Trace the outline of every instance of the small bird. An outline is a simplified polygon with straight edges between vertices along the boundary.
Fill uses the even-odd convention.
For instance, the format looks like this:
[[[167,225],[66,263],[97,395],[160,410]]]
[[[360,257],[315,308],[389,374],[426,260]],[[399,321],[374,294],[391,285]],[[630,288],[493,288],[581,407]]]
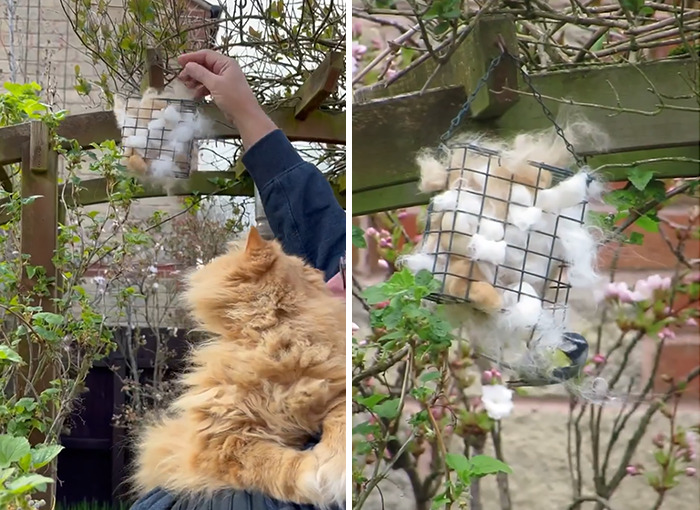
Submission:
[[[496,360],[486,355],[481,356],[514,373],[517,377],[506,382],[507,386],[511,388],[530,386],[542,386],[558,384],[575,378],[580,375],[581,371],[587,360],[589,345],[585,338],[580,334],[566,331],[562,336],[561,342],[555,346],[538,346],[536,341],[531,347],[520,362],[512,364]]]

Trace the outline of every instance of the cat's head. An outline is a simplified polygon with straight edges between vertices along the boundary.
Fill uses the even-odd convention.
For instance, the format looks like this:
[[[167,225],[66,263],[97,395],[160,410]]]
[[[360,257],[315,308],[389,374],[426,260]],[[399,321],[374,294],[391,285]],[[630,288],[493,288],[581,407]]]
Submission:
[[[244,326],[256,329],[264,329],[275,325],[280,319],[294,315],[309,298],[317,298],[329,294],[320,271],[308,266],[299,258],[285,254],[277,241],[265,241],[257,230],[252,227],[244,247],[232,243],[228,253],[218,257],[190,274],[184,298],[196,320],[208,331],[221,335],[233,332]]]

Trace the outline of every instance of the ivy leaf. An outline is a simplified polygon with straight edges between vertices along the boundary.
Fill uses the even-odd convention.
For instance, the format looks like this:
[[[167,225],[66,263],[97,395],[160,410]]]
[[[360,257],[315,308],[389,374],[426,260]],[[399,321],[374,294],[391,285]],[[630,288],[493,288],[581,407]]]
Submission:
[[[472,471],[473,475],[478,477],[501,472],[512,474],[512,470],[508,465],[501,461],[492,457],[484,455],[477,455],[470,459]]]
[[[372,305],[386,301],[388,297],[387,293],[383,284],[379,284],[368,288],[362,293],[362,297],[366,300],[368,304]]]
[[[634,167],[628,174],[628,180],[632,183],[634,187],[641,191],[644,191],[649,183],[652,179],[655,173],[651,170],[644,170],[640,168]]]
[[[52,313],[47,312],[35,313],[33,317],[35,319],[39,319],[50,325],[54,325],[56,326],[64,324],[64,317],[60,315]]]
[[[420,380],[422,382],[429,382],[440,378],[442,374],[438,371],[431,371],[425,373],[421,375]]]

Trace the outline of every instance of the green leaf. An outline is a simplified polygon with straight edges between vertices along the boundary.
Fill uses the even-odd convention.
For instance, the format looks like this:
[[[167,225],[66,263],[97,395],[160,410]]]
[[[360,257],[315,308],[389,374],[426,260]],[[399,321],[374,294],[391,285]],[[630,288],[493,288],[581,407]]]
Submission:
[[[28,440],[23,437],[17,437],[5,434],[0,435],[0,468],[4,468],[9,467],[11,463],[16,462],[29,453],[31,449]]]
[[[373,305],[387,300],[388,296],[384,284],[381,284],[369,287],[362,293],[362,297],[366,300],[368,304]]]
[[[46,484],[53,483],[52,479],[48,477],[34,473],[32,474],[24,475],[6,484],[7,489],[11,491],[14,494],[20,494],[31,491],[36,490],[42,491],[46,489]]]
[[[387,397],[386,395],[378,394],[374,394],[367,397],[361,398],[357,398],[356,401],[361,405],[365,407],[370,410],[373,410],[376,405],[380,402],[386,399]]]
[[[630,244],[638,245],[642,245],[644,240],[644,236],[642,233],[636,232],[632,232],[627,240],[627,243]]]
[[[659,232],[659,222],[646,215],[639,217],[635,222],[635,226],[636,225],[648,232]]]
[[[638,15],[641,16],[649,17],[653,16],[653,15],[655,11],[653,7],[649,6],[644,6],[639,10]]]
[[[20,355],[15,351],[6,345],[0,345],[0,361],[4,360],[8,360],[12,362],[19,363],[23,361]]]
[[[654,172],[651,170],[646,170],[636,167],[629,171],[628,176],[628,180],[632,183],[634,187],[641,191],[645,190],[647,186],[654,176]]]
[[[483,455],[478,455],[471,458],[472,472],[475,476],[483,476],[500,472],[508,473],[512,473],[512,469],[508,465],[501,461],[492,457]]]
[[[448,453],[445,459],[447,465],[452,469],[458,473],[470,472],[472,468],[471,461],[464,456],[460,454]]]
[[[48,312],[35,313],[33,317],[35,319],[39,319],[51,325],[62,325],[64,322],[64,317],[60,315]]]
[[[359,227],[353,224],[352,229],[352,245],[358,248],[366,248],[367,246],[365,235],[364,231]]]
[[[400,402],[400,399],[395,399],[387,400],[380,404],[374,407],[373,411],[378,417],[390,419],[397,416]]]
[[[27,472],[30,470],[31,466],[31,453],[27,453],[26,455],[21,458],[18,462],[18,464],[20,468],[23,472]]]
[[[433,371],[422,374],[420,378],[420,381],[425,382],[427,382],[435,380],[440,378],[441,376],[441,372],[437,371]]]
[[[64,448],[62,445],[49,445],[48,446],[38,447],[32,450],[31,457],[32,465],[34,469],[38,469],[50,463]]]

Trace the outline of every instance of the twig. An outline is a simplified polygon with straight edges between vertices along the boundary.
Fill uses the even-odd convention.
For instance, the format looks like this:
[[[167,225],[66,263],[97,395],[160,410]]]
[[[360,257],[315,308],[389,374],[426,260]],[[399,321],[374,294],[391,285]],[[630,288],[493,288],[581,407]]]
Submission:
[[[363,380],[367,378],[378,374],[386,370],[400,361],[410,352],[410,346],[405,346],[385,360],[380,362],[376,363],[353,377],[353,385],[359,384]]]
[[[584,502],[596,502],[603,506],[606,510],[613,510],[609,502],[605,499],[599,496],[595,495],[580,497],[573,501],[566,510],[574,510],[580,508],[580,504]]]

